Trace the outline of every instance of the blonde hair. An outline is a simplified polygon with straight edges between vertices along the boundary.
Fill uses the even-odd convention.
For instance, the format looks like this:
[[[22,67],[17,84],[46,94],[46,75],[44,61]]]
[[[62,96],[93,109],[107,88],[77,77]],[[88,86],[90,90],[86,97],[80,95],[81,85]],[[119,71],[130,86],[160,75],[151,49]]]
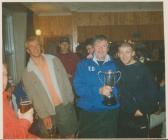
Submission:
[[[40,40],[37,36],[32,36],[28,38],[25,43],[25,47],[28,48],[29,43],[35,41],[37,41],[40,46],[42,53],[44,52],[44,49]]]
[[[30,42],[37,41],[41,47],[41,42],[38,37],[34,36],[32,36],[28,38],[25,43],[25,47],[28,48],[28,45]]]
[[[134,45],[127,42],[123,42],[125,43],[121,43],[121,44],[118,48],[119,51],[119,48],[124,47],[130,47],[134,52],[135,50],[135,49]]]

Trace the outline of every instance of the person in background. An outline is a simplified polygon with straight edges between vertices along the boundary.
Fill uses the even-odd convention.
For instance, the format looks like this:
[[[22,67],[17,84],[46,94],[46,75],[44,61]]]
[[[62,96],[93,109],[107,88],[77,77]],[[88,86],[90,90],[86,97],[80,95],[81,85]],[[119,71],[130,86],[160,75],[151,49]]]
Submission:
[[[109,70],[116,71],[116,67],[113,61],[109,56],[107,53],[108,51],[108,42],[106,36],[102,35],[96,35],[93,42],[94,50],[94,54],[92,59],[85,59],[81,60],[77,67],[74,78],[73,83],[74,88],[77,95],[78,96],[76,104],[79,109],[79,138],[115,138],[117,135],[117,128],[118,114],[120,105],[118,99],[118,90],[116,86],[113,89],[109,86],[105,86],[103,82],[100,81],[98,77],[98,73],[101,71],[107,71]],[[115,104],[108,106],[103,104],[104,98],[109,96],[111,91],[113,91],[113,95],[114,94],[117,101]]]
[[[59,47],[59,51],[57,55],[59,59],[60,59],[64,66],[68,74],[70,81],[72,81],[73,76],[75,72],[76,66],[80,59],[78,58],[80,57],[76,56],[78,55],[70,51],[70,42],[68,38],[61,38],[60,40]]]
[[[162,59],[160,59],[161,54],[160,51],[159,46],[157,47],[153,47],[152,51],[151,49],[151,55],[152,53],[150,61],[147,62],[146,65],[148,67],[152,74],[154,78],[158,85],[158,87],[160,87],[160,83],[162,79],[162,73],[164,73],[165,69],[165,65],[164,58]]]
[[[135,50],[133,46],[129,43],[126,42],[121,44],[118,48],[118,56],[120,60],[118,63],[119,70],[120,70],[122,74],[121,79],[119,84],[120,88],[120,98],[121,108],[119,118],[119,137],[126,138],[133,138],[131,137],[137,138],[148,137],[149,123],[149,114],[153,111],[155,106],[157,102],[157,92],[158,92],[156,84],[153,79],[151,74],[148,69],[145,65],[135,60]]]
[[[38,124],[41,129],[38,130],[42,133],[40,137],[48,138],[56,134],[55,130],[58,130],[61,137],[69,137],[73,138],[78,127],[77,121],[76,114],[73,103],[74,103],[74,94],[66,71],[60,60],[56,57],[51,55],[43,54],[41,48],[40,42],[37,37],[31,37],[27,39],[25,44],[27,52],[30,56],[30,58],[26,68],[23,74],[22,79],[24,88],[36,111],[39,117],[39,122]]]
[[[15,96],[17,108],[19,108],[20,102],[23,100],[28,100],[29,102],[29,99],[24,89],[23,85],[23,81],[21,79],[18,84],[17,83],[14,91],[13,94]],[[32,122],[30,129],[29,127],[29,131],[32,135],[33,134],[37,136],[40,136],[40,132],[39,131],[40,127],[37,125],[36,125],[38,122],[38,116],[35,109],[34,108],[33,120],[33,124]]]
[[[151,129],[161,124],[162,124],[161,134],[161,138],[165,138],[166,136],[166,120],[165,107],[166,109],[165,100],[165,74],[161,74],[161,73],[159,74],[163,76],[160,77],[162,77],[160,83],[160,88],[158,98],[158,107],[156,111],[150,115],[150,129]]]
[[[30,127],[33,121],[33,108],[32,108],[28,111],[24,113],[21,113],[19,108],[18,113],[17,115],[16,115],[12,107],[12,105],[8,99],[8,95],[9,95],[6,90],[7,83],[8,81],[8,76],[7,67],[4,63],[3,65],[3,135],[4,139],[17,139],[22,138],[20,139],[29,138],[37,138],[37,137],[29,133],[28,130]]]
[[[76,53],[78,56],[80,60],[85,59],[87,55],[87,50],[84,44],[85,43],[80,43],[76,48]]]
[[[88,53],[86,57],[88,59],[92,59],[93,57],[94,51],[93,42],[93,38],[89,38],[85,40],[85,43],[84,43]]]
[[[158,94],[158,103],[156,107],[156,111],[151,114],[150,117],[150,129],[152,129],[157,126],[162,125],[161,132],[161,133],[160,137],[165,138],[166,136],[166,123],[165,106],[165,66],[164,57],[165,56],[161,57],[162,53],[160,53],[160,49],[158,45],[155,49],[155,47],[152,48],[151,53],[152,53],[151,57],[151,61],[149,61],[146,64],[153,76],[158,86],[159,91]],[[150,131],[152,132],[152,130]],[[152,135],[152,133],[150,134]]]

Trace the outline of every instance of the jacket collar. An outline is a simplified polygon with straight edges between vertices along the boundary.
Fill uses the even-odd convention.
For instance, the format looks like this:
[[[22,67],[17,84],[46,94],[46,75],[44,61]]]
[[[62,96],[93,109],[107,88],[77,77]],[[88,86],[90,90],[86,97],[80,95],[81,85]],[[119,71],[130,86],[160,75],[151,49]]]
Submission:
[[[107,54],[106,56],[103,64],[111,60],[110,56]],[[98,61],[94,53],[93,60],[94,62],[99,65]]]

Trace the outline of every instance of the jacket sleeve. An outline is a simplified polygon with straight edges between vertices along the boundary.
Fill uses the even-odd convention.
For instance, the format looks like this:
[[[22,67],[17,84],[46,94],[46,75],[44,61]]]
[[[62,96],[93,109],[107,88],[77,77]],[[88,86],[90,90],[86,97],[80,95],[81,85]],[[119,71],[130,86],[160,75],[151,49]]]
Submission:
[[[88,80],[85,78],[88,78],[88,75],[86,73],[86,64],[82,62],[78,64],[77,67],[73,81],[73,85],[75,89],[75,91],[78,97],[88,98],[91,97],[95,96],[96,93],[98,96],[97,92],[98,94],[99,90],[96,86],[92,86],[88,84]]]
[[[4,136],[5,140],[7,137],[8,139],[11,138],[27,138],[28,134],[29,136],[28,130],[30,126],[31,125],[29,121],[25,119],[18,119],[15,113],[12,109],[12,108],[9,104],[7,100],[4,100],[3,105],[3,121],[4,119],[3,126],[4,130],[3,134],[4,132]]]
[[[27,71],[24,71],[23,76],[22,74],[22,78],[24,89],[29,98],[33,105],[33,107],[36,111],[39,117],[42,118],[48,117],[51,113],[51,109],[52,110],[54,111],[54,109],[52,109],[52,107],[48,102],[50,103],[49,98],[46,96],[42,96],[45,94],[39,91],[42,91],[41,87],[39,87],[40,83],[36,82],[35,79],[30,79],[32,78],[30,74],[29,75]],[[46,106],[48,107],[49,105],[49,109],[47,108],[46,110]],[[39,95],[40,92],[40,97]],[[43,92],[45,92],[44,90]],[[40,88],[37,88],[38,87]]]
[[[14,120],[14,119],[10,121],[9,124],[5,125],[4,132],[4,138],[27,138],[28,136],[28,130],[30,126],[30,122],[27,121],[29,120],[20,119],[22,120]]]

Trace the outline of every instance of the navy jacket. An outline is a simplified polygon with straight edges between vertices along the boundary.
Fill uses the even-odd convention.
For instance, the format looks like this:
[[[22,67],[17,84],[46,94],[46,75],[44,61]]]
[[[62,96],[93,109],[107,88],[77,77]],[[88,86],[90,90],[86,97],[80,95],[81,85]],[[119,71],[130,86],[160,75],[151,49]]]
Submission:
[[[159,92],[155,82],[151,74],[145,65],[141,63],[137,62],[137,63],[129,65],[126,66],[120,63],[118,63],[119,68],[122,74],[122,76],[119,85],[120,85],[121,105],[121,109],[125,112],[129,114],[134,114],[137,109],[138,109],[143,113],[149,113],[153,112],[156,106],[157,102],[157,96],[158,92]]]

